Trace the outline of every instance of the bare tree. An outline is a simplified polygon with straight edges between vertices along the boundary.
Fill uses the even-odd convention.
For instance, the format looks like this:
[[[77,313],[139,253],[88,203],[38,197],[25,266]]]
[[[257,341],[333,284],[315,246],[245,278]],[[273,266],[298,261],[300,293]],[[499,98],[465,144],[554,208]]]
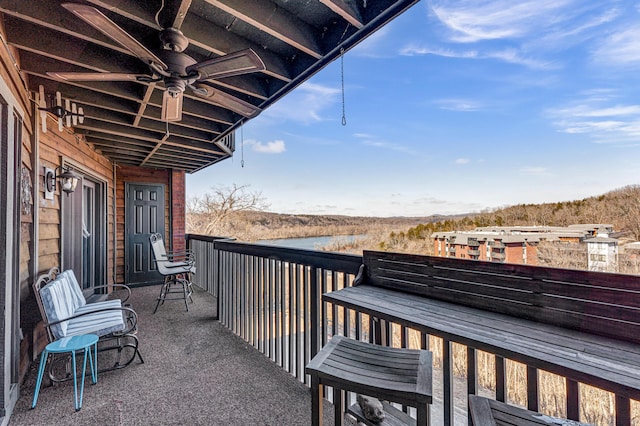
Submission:
[[[260,191],[249,191],[249,185],[239,185],[234,184],[230,187],[220,186],[211,188],[211,192],[207,192],[203,195],[189,198],[186,203],[186,224],[187,232],[205,235],[213,235],[223,233],[225,229],[224,225],[234,214],[245,211],[262,211],[268,208],[268,204]]]
[[[586,244],[571,242],[556,242],[544,241],[539,243],[537,250],[538,265],[543,266],[572,269],[587,270],[587,249]]]
[[[621,193],[624,197],[624,201],[621,206],[624,228],[632,233],[636,241],[640,241],[640,185],[631,185],[622,189]]]

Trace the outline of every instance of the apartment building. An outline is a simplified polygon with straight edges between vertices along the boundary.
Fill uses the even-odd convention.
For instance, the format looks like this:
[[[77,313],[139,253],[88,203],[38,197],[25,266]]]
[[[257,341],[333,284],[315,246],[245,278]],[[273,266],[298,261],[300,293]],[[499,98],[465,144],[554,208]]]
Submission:
[[[550,227],[546,226],[480,227],[470,231],[437,232],[432,235],[434,246],[434,252],[436,256],[521,264],[537,265],[537,246],[541,241],[560,242],[582,242],[588,239],[607,237],[613,230],[613,226],[609,224],[576,224],[565,227]]]

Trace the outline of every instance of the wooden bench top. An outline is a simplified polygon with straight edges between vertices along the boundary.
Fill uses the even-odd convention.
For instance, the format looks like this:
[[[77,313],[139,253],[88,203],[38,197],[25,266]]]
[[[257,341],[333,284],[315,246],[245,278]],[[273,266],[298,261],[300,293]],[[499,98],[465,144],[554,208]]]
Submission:
[[[361,285],[323,294],[323,301],[334,303],[380,318],[489,352],[580,381],[586,382],[634,399],[640,399],[640,345],[506,315],[375,286]]]
[[[473,426],[548,426],[552,425],[573,426],[588,426],[584,424],[574,421],[545,416],[539,413],[530,411],[504,403],[470,394],[469,399],[469,408],[473,423]]]

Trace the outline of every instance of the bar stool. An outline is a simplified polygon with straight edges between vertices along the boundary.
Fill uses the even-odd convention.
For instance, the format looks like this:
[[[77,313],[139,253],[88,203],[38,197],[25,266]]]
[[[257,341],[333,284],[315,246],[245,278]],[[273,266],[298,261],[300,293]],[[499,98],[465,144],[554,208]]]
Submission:
[[[90,364],[92,383],[97,384],[97,348],[98,336],[93,334],[84,334],[75,336],[65,337],[48,344],[41,355],[35,391],[31,408],[35,408],[37,401],[48,356],[49,354],[70,352],[72,355],[72,371],[74,375],[74,396],[75,410],[79,411],[82,405],[87,359],[88,354]],[[77,351],[83,351],[84,355],[81,379],[82,380],[79,398],[78,397],[77,382],[76,355]],[[93,348],[93,354],[90,352]]]
[[[432,353],[425,350],[404,349],[375,345],[335,335],[309,363],[304,370],[311,375],[312,407],[312,426],[322,426],[322,386],[330,386],[334,388],[335,426],[342,426],[342,391],[350,391],[392,402],[415,407],[417,411],[417,426],[429,426],[429,406],[432,402]],[[411,419],[399,410],[390,410],[384,403],[386,419],[377,425],[391,424],[393,418],[393,424],[412,424]],[[355,413],[361,411],[355,403],[348,411]]]

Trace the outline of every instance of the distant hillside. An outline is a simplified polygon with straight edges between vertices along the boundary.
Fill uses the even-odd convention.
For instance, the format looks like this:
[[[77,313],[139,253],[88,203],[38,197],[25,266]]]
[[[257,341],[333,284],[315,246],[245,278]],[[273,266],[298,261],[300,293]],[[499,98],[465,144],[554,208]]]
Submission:
[[[395,248],[406,244],[406,239],[415,241],[427,239],[432,231],[469,230],[480,226],[527,225],[565,226],[578,223],[611,223],[617,232],[631,239],[640,240],[640,185],[632,185],[580,200],[538,204],[523,204],[505,207],[486,212],[448,216],[436,215],[421,217],[392,217],[388,218],[333,215],[283,214],[259,211],[243,211],[235,212],[219,224],[214,231],[215,235],[232,237],[245,241],[253,241],[264,239],[338,235],[358,235],[367,234],[377,239],[377,245],[382,248]],[[197,229],[189,229],[188,232],[198,233]],[[197,218],[197,214],[192,213],[192,218]]]
[[[630,185],[607,193],[578,200],[553,203],[535,204],[524,204],[507,207],[488,212],[470,216],[473,226],[504,225],[532,225],[565,226],[578,223],[603,223],[612,224],[616,231],[627,233],[632,238],[640,240],[640,185]]]
[[[396,230],[402,230],[422,224],[445,220],[446,216],[438,215],[423,217],[395,217],[387,218],[332,215],[283,214],[267,212],[246,211],[236,213],[226,222],[227,232],[239,238],[248,240],[336,235],[360,235],[385,230],[389,232]]]

